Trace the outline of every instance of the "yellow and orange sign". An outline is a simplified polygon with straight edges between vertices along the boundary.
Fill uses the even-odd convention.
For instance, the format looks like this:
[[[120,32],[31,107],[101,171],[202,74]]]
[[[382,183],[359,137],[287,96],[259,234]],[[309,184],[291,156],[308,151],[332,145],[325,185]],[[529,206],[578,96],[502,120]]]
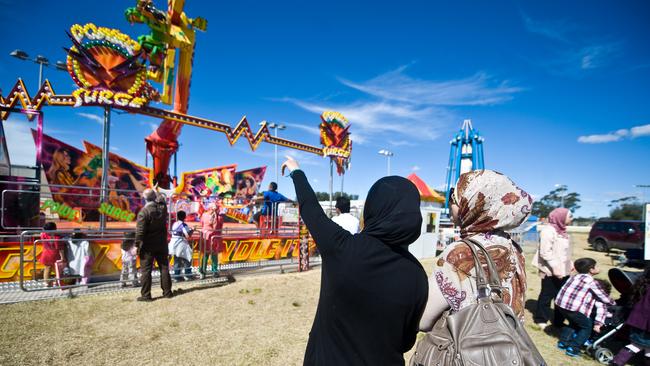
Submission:
[[[320,135],[320,141],[323,146],[323,156],[328,156],[335,162],[337,169],[339,175],[343,174],[345,170],[349,168],[349,162],[352,146],[349,130],[350,125],[347,119],[341,113],[333,111],[326,111],[321,114]]]
[[[73,25],[70,30],[69,36],[73,44],[67,51],[67,68],[73,80],[80,88],[72,93],[75,100],[75,107],[86,105],[115,105],[121,107],[139,108],[146,104],[149,99],[157,99],[160,95],[147,82],[147,68],[140,62],[141,52],[140,44],[118,30],[102,27],[90,23],[83,26],[78,24]]]

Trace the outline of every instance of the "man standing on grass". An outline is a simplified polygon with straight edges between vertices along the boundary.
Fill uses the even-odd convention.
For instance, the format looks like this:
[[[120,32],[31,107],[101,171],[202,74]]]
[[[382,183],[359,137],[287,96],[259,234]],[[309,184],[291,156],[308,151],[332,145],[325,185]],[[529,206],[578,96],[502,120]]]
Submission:
[[[167,235],[167,211],[165,206],[157,203],[157,193],[151,189],[147,189],[142,193],[146,203],[138,214],[136,225],[136,236],[135,240],[139,253],[141,264],[141,279],[142,285],[141,292],[141,296],[136,299],[139,301],[152,301],[151,292],[151,274],[155,260],[159,268],[161,275],[161,285],[163,292],[163,297],[168,298],[172,298],[171,281],[169,270]]]

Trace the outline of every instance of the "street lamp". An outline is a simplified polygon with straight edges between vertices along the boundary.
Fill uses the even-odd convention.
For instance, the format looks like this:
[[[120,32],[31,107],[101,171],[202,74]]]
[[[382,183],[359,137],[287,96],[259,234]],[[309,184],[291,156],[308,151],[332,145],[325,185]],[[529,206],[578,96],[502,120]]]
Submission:
[[[564,189],[561,196],[561,207],[564,208],[564,201],[566,190],[566,185],[560,184],[555,184],[554,186],[557,188],[564,188]]]
[[[380,153],[378,154],[385,156],[387,159],[387,176],[390,176],[390,160],[393,155],[394,157],[394,153],[388,150],[384,149],[381,150],[377,152]]]
[[[48,59],[41,55],[37,55],[32,61],[35,63],[39,64],[39,83],[38,81],[39,89],[42,84],[43,74],[43,66],[47,67],[50,64]],[[29,56],[24,50],[17,49],[9,53],[10,56],[14,57],[23,61],[29,60]],[[61,61],[57,61],[55,67],[57,70],[66,71],[67,67],[65,63]]]
[[[285,130],[286,126],[282,124],[270,123],[268,125],[266,120],[263,121],[258,124],[261,126],[267,125],[267,127],[274,130],[274,137],[278,138],[278,130]],[[274,156],[275,164],[276,184],[279,180],[278,159],[278,155],[277,144],[274,144]]]

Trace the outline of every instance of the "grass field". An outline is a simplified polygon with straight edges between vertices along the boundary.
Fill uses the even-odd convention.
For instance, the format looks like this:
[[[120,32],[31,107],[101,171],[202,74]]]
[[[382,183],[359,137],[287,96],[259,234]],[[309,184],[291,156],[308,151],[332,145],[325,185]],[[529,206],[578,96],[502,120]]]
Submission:
[[[5,336],[0,337],[0,365],[61,365],[66,364],[89,365],[130,365],[134,364],[183,365],[302,365],[302,359],[318,298],[320,270],[316,269],[306,273],[276,274],[242,278],[234,283],[218,286],[195,286],[174,284],[174,289],[183,288],[184,292],[172,299],[158,299],[152,303],[139,303],[135,301],[138,291],[131,292],[7,305],[0,306],[0,318],[5,327]],[[592,359],[570,359],[555,348],[556,339],[534,328],[528,313],[527,329],[550,365],[598,365]],[[574,258],[589,256],[598,260],[604,276],[611,265],[610,259],[604,255],[586,249],[586,234],[573,234]],[[528,299],[536,299],[541,281],[528,265],[529,281]],[[430,268],[433,259],[423,261],[426,268]],[[532,248],[526,248],[528,261],[532,256]],[[154,296],[160,295],[160,289],[154,289]]]

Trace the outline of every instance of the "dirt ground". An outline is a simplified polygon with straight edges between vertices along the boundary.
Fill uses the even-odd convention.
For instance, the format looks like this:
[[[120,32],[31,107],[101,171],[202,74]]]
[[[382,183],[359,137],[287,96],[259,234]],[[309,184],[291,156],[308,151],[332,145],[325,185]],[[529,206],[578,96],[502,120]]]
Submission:
[[[174,289],[183,288],[184,292],[172,299],[158,299],[151,303],[136,303],[137,291],[77,298],[24,303],[0,306],[0,318],[6,329],[5,336],[0,338],[0,365],[20,365],[24,364],[53,365],[75,364],[84,365],[129,365],[133,364],[186,365],[300,365],[318,300],[320,270],[316,269],[306,273],[274,274],[242,278],[228,285],[208,286],[174,285]],[[533,327],[528,313],[527,330],[550,365],[598,365],[588,358],[570,359],[554,347],[557,339]],[[611,260],[606,255],[586,249],[586,234],[573,234],[574,258],[589,256],[599,261],[604,277],[611,266]],[[528,299],[536,299],[539,292],[540,280],[529,265]],[[433,259],[422,261],[426,268],[430,269]],[[532,256],[533,247],[526,248],[528,261]],[[160,295],[160,289],[154,289],[154,296]]]

